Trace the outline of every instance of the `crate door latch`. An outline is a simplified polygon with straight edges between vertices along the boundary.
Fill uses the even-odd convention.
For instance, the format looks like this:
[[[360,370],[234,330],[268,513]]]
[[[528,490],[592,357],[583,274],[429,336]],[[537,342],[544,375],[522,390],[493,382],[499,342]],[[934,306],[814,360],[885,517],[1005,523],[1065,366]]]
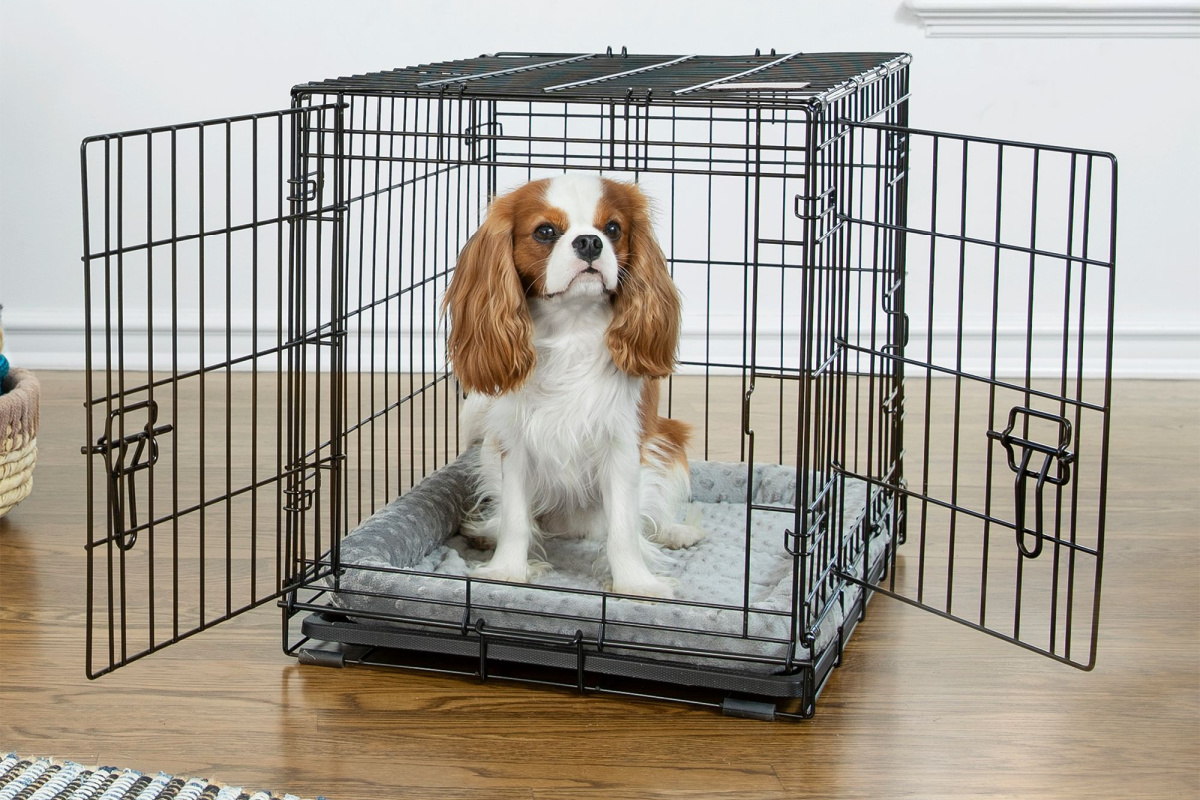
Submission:
[[[1072,439],[1072,426],[1068,420],[1060,416],[1022,407],[1015,407],[1010,410],[1006,429],[999,432],[991,430],[987,432],[988,438],[999,442],[1006,450],[1008,467],[1016,474],[1014,505],[1016,544],[1022,555],[1029,558],[1036,558],[1041,554],[1046,536],[1043,519],[1043,490],[1046,485],[1063,486],[1070,481],[1070,468],[1076,456],[1067,449]],[[1059,434],[1057,445],[1049,445],[1038,442],[1029,437],[1029,422],[1031,418],[1057,423]],[[1026,527],[1027,509],[1027,481],[1030,477],[1035,479],[1035,526],[1031,529]],[[1015,433],[1019,417],[1023,418],[1023,434]],[[1041,456],[1040,466],[1035,458],[1035,454]],[[1032,535],[1032,545],[1028,544],[1028,535]]]
[[[158,404],[150,399],[111,410],[106,420],[104,435],[94,445],[82,447],[83,455],[96,454],[103,456],[108,482],[108,504],[112,530],[112,541],[123,551],[128,551],[136,544],[138,531],[136,473],[151,469],[159,460],[159,447],[156,437],[173,431],[171,424],[157,425]],[[144,410],[146,414],[146,421],[143,427],[127,434],[121,435],[122,426],[116,424],[120,418]],[[114,439],[114,426],[119,431]]]

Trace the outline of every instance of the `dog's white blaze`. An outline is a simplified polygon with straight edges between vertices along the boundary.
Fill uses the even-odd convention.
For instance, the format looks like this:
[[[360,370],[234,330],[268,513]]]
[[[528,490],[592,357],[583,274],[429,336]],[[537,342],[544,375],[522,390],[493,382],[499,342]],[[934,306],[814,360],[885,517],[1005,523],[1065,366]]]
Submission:
[[[610,242],[603,232],[595,227],[595,213],[603,195],[603,186],[599,176],[583,173],[569,173],[552,178],[546,192],[546,203],[565,212],[570,223],[554,246],[546,268],[546,293],[553,295],[565,292],[588,265],[577,256],[572,243],[579,235],[598,235],[603,243],[603,250],[592,266],[599,271],[605,290],[614,291],[617,285],[618,267],[616,258]],[[579,281],[583,286],[592,285],[591,293],[600,288],[600,280],[592,279]]]

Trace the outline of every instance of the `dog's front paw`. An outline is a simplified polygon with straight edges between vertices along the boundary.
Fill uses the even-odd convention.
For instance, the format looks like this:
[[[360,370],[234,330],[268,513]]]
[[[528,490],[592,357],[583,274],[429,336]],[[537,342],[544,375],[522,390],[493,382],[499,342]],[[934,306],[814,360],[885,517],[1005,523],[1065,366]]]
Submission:
[[[663,526],[650,537],[654,541],[669,549],[678,549],[691,547],[700,541],[705,537],[705,532],[696,526],[676,523]]]
[[[529,578],[529,571],[527,562],[513,563],[498,562],[494,557],[488,564],[476,568],[470,572],[471,577],[489,580],[517,583],[527,583]]]
[[[613,580],[612,591],[617,594],[632,595],[668,599],[674,599],[674,590],[671,584],[665,580],[650,575],[642,578],[632,579],[626,579],[619,581]]]

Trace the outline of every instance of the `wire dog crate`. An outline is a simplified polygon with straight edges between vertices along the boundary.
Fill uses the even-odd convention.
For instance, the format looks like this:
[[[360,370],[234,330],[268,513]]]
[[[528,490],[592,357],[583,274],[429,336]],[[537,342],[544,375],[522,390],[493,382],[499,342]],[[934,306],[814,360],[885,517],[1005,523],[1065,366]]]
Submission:
[[[872,595],[888,595],[1082,669],[1095,664],[1106,487],[1116,206],[1116,160],[1106,153],[910,129],[908,55],[871,53],[667,56],[507,53],[296,86],[286,110],[93,137],[81,147],[87,328],[88,675],[94,678],[265,602],[283,606],[285,651],[311,664],[386,664],[693,702],[741,715],[806,717]],[[571,169],[637,182],[657,207],[657,234],[685,303],[678,374],[664,384],[663,412],[694,425],[692,460],[724,463],[747,487],[733,502],[736,600],[637,601],[597,589],[532,586],[517,604],[490,605],[487,582],[416,565],[347,561],[356,530],[460,458],[459,392],[448,365],[439,305],[461,249],[497,192]],[[770,602],[751,593],[767,558],[779,571]],[[762,496],[772,468],[790,477],[790,494]],[[564,593],[585,605],[555,612]]]

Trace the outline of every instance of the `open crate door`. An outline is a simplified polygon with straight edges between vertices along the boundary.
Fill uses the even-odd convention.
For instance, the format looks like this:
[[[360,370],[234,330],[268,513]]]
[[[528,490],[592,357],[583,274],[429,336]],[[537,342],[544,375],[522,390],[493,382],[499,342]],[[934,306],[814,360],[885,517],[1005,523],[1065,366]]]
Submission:
[[[846,297],[860,297],[869,309],[840,332],[841,370],[847,377],[846,406],[872,396],[874,404],[842,438],[834,468],[895,493],[897,514],[884,521],[899,550],[878,591],[1086,670],[1094,666],[1103,546],[1109,423],[1117,165],[1110,154],[868,124],[842,126],[830,139],[837,154],[824,159],[824,169],[843,171],[841,184],[853,190],[836,199],[837,246],[849,248],[851,269],[844,275]],[[858,394],[857,388],[874,379],[892,389]],[[866,577],[844,566],[849,579],[866,585]],[[891,430],[887,421],[898,413],[904,424]],[[877,270],[879,263],[897,264],[895,270]]]
[[[87,602],[87,674],[93,678],[273,599],[291,587],[320,578],[319,557],[337,542],[340,454],[339,359],[341,336],[340,106],[330,104],[88,138],[81,147],[86,308]]]

